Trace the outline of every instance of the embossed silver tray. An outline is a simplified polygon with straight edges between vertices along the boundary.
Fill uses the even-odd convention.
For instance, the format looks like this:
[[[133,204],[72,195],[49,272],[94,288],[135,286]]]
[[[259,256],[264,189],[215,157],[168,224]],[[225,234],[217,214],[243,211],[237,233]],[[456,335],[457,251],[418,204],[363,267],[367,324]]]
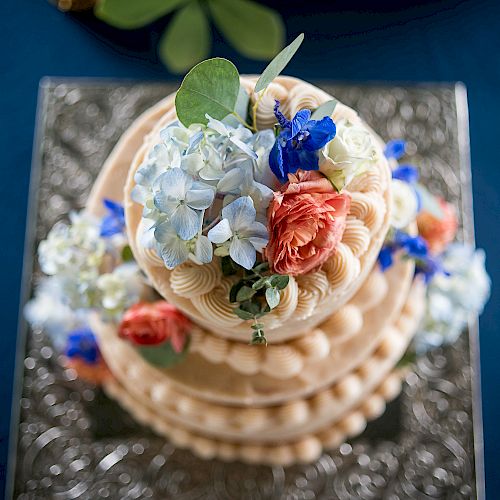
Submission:
[[[14,407],[9,492],[18,499],[174,498],[179,499],[289,499],[338,498],[387,499],[483,498],[482,442],[478,374],[477,326],[474,322],[455,346],[436,350],[419,361],[416,372],[408,375],[402,395],[359,437],[322,456],[316,463],[288,468],[255,467],[197,459],[187,451],[177,450],[163,438],[134,422],[131,417],[95,387],[76,379],[73,372],[60,367],[56,354],[42,331],[29,331],[21,324],[18,374],[19,385]],[[82,208],[92,184],[110,150],[136,116],[176,88],[171,84],[139,84],[109,81],[47,80],[41,84],[31,190],[31,231],[27,240],[25,270],[26,297],[39,274],[34,258],[34,247],[56,221],[66,217],[70,210]],[[340,85],[325,82],[318,84],[360,113],[384,139],[405,137],[411,161],[419,165],[430,188],[442,192],[461,209],[461,238],[473,242],[473,228],[466,95],[462,85],[387,86],[383,85]]]

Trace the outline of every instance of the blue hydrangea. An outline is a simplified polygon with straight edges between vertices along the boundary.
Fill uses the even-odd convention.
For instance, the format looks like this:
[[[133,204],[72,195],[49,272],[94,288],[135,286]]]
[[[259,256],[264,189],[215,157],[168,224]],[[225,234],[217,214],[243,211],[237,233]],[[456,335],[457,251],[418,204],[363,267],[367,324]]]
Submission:
[[[279,110],[279,101],[277,101],[274,110],[279,125],[280,131],[269,157],[270,168],[281,182],[287,182],[289,173],[295,173],[299,168],[303,170],[319,170],[319,156],[318,151],[334,138],[336,133],[336,126],[330,117],[325,117],[320,120],[311,120],[311,111],[307,109],[299,110],[292,120],[288,120]]]

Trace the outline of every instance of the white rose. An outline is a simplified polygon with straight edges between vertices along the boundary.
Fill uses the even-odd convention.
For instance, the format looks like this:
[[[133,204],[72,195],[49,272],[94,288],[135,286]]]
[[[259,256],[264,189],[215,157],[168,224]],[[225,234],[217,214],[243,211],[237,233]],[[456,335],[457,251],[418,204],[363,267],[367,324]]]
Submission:
[[[372,136],[368,130],[360,125],[353,124],[347,120],[342,120],[336,123],[337,129],[335,138],[324,147],[320,155],[320,171],[329,178],[336,188],[340,190],[352,181],[353,178],[367,170],[372,162],[375,158],[375,149]]]
[[[391,224],[394,228],[399,229],[405,228],[407,226],[415,219],[418,211],[418,200],[414,189],[409,184],[397,179],[392,179],[392,199]]]

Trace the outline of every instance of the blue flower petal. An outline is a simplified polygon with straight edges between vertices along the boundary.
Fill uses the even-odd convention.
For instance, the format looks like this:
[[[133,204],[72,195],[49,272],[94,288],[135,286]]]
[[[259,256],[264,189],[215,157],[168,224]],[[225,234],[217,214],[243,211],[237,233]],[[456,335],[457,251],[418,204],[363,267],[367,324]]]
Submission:
[[[291,138],[296,137],[302,130],[310,119],[311,115],[311,111],[307,109],[304,109],[297,112],[291,121]]]
[[[384,151],[384,155],[389,159],[393,158],[397,160],[401,158],[404,154],[406,149],[406,143],[404,140],[396,139],[397,140],[392,140],[387,143]]]
[[[90,364],[95,364],[98,360],[100,355],[96,339],[92,331],[86,327],[82,329],[74,330],[68,334],[65,354],[70,358],[79,358]]]
[[[394,250],[395,249],[390,246],[384,246],[381,250],[378,257],[378,261],[381,269],[383,272],[390,268],[393,264],[393,256]]]
[[[272,171],[279,180],[283,183],[287,181],[287,175],[285,174],[283,157],[282,148],[279,142],[279,137],[275,142],[275,143],[269,155],[269,164]]]
[[[308,138],[303,143],[304,149],[311,151],[316,151],[322,148],[336,136],[336,128],[335,124],[330,117],[327,116],[318,121],[313,120],[308,123],[306,127],[309,133]]]
[[[397,167],[392,173],[392,178],[400,180],[410,184],[413,184],[417,182],[419,178],[419,174],[418,170],[414,165],[405,164]]]

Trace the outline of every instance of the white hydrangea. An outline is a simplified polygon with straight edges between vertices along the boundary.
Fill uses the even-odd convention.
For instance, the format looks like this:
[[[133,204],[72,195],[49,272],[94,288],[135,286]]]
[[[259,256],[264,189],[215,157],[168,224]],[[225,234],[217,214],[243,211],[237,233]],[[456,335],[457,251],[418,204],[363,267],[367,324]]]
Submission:
[[[392,227],[398,229],[402,229],[408,226],[417,217],[419,203],[415,189],[409,184],[398,179],[392,179],[391,222]]]
[[[89,215],[72,213],[71,218],[71,224],[58,223],[52,229],[45,240],[40,243],[38,251],[39,262],[43,272],[48,275],[63,274],[73,275],[76,269],[82,272],[88,272],[100,266],[107,246],[104,241],[99,235],[99,226],[96,220]]]
[[[127,263],[119,266],[113,270],[113,272],[100,275],[96,281],[96,286],[99,293],[99,302],[102,309],[108,316],[116,316],[138,301],[143,285],[139,270],[135,263]]]
[[[362,125],[354,124],[346,119],[336,121],[336,134],[334,139],[327,143],[320,153],[319,167],[321,172],[327,176],[338,190],[342,189],[351,182],[354,178],[367,170],[372,165],[376,158],[376,150],[373,141],[372,134]]]
[[[430,348],[454,342],[458,337],[471,318],[480,314],[489,296],[491,283],[485,269],[485,253],[481,250],[475,250],[470,246],[457,243],[449,246],[443,257],[443,266],[450,276],[442,274],[436,275],[429,285],[427,291],[425,316],[414,340],[417,352],[424,352]]]

